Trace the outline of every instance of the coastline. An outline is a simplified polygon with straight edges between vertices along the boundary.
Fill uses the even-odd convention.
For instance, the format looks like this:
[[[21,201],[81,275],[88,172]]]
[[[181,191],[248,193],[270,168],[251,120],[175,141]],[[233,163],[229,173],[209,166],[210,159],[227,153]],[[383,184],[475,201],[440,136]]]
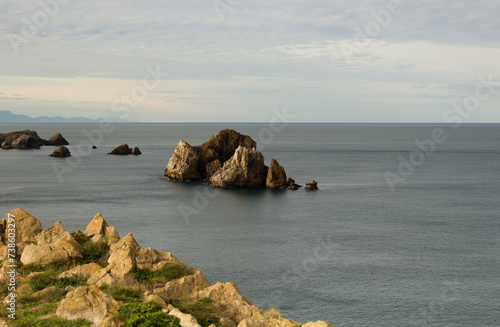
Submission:
[[[203,276],[202,272],[185,265],[170,253],[148,248],[142,249],[130,233],[121,238],[115,228],[108,225],[100,213],[96,214],[83,232],[78,230],[72,233],[67,232],[60,221],[44,230],[39,220],[22,209],[12,209],[0,223],[0,258],[2,262],[0,270],[0,283],[8,285],[9,280],[15,279],[12,287],[2,290],[5,304],[16,303],[0,319],[6,326],[35,326],[42,321],[55,326],[68,326],[75,321],[82,326],[110,327],[115,326],[143,326],[133,324],[134,318],[145,322],[164,319],[173,326],[190,327],[251,327],[255,326],[308,327],[332,327],[327,323],[320,321],[302,324],[282,317],[275,308],[264,311],[240,294],[238,286],[232,283],[217,283],[213,285]],[[16,254],[12,258],[10,241],[15,241]],[[31,315],[25,315],[28,307]]]

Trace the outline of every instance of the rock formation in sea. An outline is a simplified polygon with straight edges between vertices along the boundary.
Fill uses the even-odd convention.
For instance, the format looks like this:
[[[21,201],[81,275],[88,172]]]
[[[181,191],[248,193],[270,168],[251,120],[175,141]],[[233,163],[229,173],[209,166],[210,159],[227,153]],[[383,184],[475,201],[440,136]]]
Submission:
[[[0,142],[2,149],[39,149],[43,145],[52,145],[56,146],[65,145],[69,145],[69,144],[60,133],[54,134],[49,140],[45,140],[39,137],[36,131],[25,130],[23,131],[19,131],[1,134],[0,135]]]
[[[127,145],[129,144],[122,144],[114,149],[109,153],[107,154],[118,155],[130,155],[128,154],[138,155],[142,154],[138,147],[131,148]]]
[[[0,143],[2,144],[2,148],[5,149],[15,148],[16,149],[39,149],[43,145],[45,141],[38,136],[37,132],[28,130],[20,131],[0,134]]]
[[[318,182],[314,180],[309,183],[306,183],[306,190],[312,191],[319,190],[319,188],[317,186]]]
[[[50,139],[45,141],[44,144],[44,145],[57,146],[65,145],[69,145],[69,142],[59,133],[55,133]]]
[[[233,130],[226,129],[221,131],[215,136],[210,137],[208,141],[198,146],[192,146],[183,140],[179,141],[166,167],[164,175],[171,179],[198,181],[207,180],[215,186],[226,188],[248,188],[253,187],[286,188],[287,182],[285,170],[274,158],[271,162],[271,167],[267,167],[264,162],[264,156],[256,148],[257,144],[250,136],[241,134]]]
[[[294,191],[297,190],[302,187],[302,185],[296,184],[294,179],[290,178],[288,178],[287,183],[288,190],[289,189]]]
[[[48,326],[57,319],[58,326],[71,325],[102,327],[123,327],[131,325],[132,321],[143,326],[205,327],[332,327],[328,323],[320,321],[303,324],[284,318],[274,309],[263,311],[242,295],[234,283],[217,283],[212,285],[202,273],[184,264],[170,253],[141,247],[130,233],[121,238],[115,229],[109,226],[100,213],[96,214],[83,233],[78,230],[70,234],[59,220],[51,227],[43,231],[40,221],[22,209],[14,209],[7,214],[5,219],[0,220],[0,284],[7,284],[11,277],[12,263],[8,260],[9,238],[9,218],[15,217],[16,228],[15,233],[17,254],[21,263],[16,262],[18,275],[14,292],[0,291],[6,302],[14,296],[17,300],[17,320],[24,323],[35,322]],[[0,326],[13,326],[10,318],[0,317]]]
[[[63,145],[61,145],[55,150],[54,150],[50,156],[53,157],[59,157],[64,158],[62,157],[67,157],[71,156],[71,153],[68,148]]]

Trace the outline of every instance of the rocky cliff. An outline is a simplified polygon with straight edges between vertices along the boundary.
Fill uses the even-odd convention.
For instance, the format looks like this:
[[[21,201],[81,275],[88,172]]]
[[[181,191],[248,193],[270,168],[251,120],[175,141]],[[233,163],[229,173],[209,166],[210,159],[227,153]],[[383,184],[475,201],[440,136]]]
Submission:
[[[256,148],[257,144],[250,136],[241,134],[233,130],[227,129],[221,131],[215,136],[210,137],[208,141],[198,146],[192,146],[183,140],[180,140],[166,167],[164,174],[167,178],[193,181],[202,180],[207,180],[217,187],[230,188],[264,187],[275,188],[286,188],[286,174],[283,168],[273,159],[270,173],[268,168],[264,163],[264,156]]]
[[[319,321],[303,324],[283,318],[276,310],[263,311],[241,295],[237,286],[231,283],[217,283],[213,285],[197,270],[185,265],[170,253],[148,248],[141,248],[130,233],[121,238],[115,229],[109,226],[98,212],[84,231],[67,232],[60,221],[44,231],[39,221],[28,213],[20,209],[14,209],[8,213],[5,219],[0,220],[0,259],[4,260],[0,268],[0,283],[6,285],[11,278],[12,264],[7,258],[8,243],[8,217],[15,217],[17,258],[16,279],[16,290],[12,293],[5,287],[0,290],[6,304],[14,296],[17,307],[17,319],[0,318],[0,326],[75,326],[126,327],[133,326],[220,327],[332,327],[327,323]],[[6,317],[9,313],[5,308],[1,317]]]

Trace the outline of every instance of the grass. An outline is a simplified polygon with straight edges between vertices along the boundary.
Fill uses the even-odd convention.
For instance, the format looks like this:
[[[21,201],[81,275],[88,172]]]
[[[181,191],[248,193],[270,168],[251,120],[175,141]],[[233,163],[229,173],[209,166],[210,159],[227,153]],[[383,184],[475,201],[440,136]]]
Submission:
[[[174,300],[173,299],[172,304],[184,313],[190,314],[194,316],[198,322],[202,327],[207,327],[212,324],[219,325],[220,322],[218,316],[220,315],[220,311],[218,307],[213,303],[212,299],[207,297],[194,302],[190,301]]]
[[[168,266],[158,270],[154,271],[147,269],[142,269],[135,267],[132,271],[132,276],[137,280],[141,282],[154,283],[165,283],[175,279],[179,278],[193,274],[194,271],[192,267],[179,263],[175,263]]]
[[[105,284],[100,287],[100,290],[104,292],[112,297],[117,301],[130,302],[140,302],[142,298],[142,291],[139,289],[127,287],[119,284],[114,284],[110,286]]]
[[[60,288],[64,288],[68,286],[76,286],[84,284],[86,281],[88,279],[80,275],[76,277],[65,277],[59,278],[50,271],[46,271],[32,277],[28,282],[33,292],[37,292],[51,286],[56,286]]]
[[[53,262],[49,264],[44,266],[39,264],[35,264],[23,265],[22,263],[18,263],[18,268],[17,272],[22,276],[26,276],[33,272],[49,272],[55,275],[57,275],[62,272],[74,267],[77,264],[70,264],[70,265],[60,262]]]
[[[138,303],[133,303],[120,306],[118,310],[118,318],[126,323],[126,327],[180,327],[180,321],[177,317],[170,316],[165,313],[161,312],[161,308],[157,305],[151,304],[146,305]]]
[[[82,233],[73,234],[73,236],[78,243],[82,246],[83,250],[82,254],[83,258],[82,263],[92,263],[92,262],[100,264],[102,266],[107,264],[107,260],[109,257],[110,246],[109,248],[107,237],[102,237],[98,241],[94,243],[91,239],[87,237]]]

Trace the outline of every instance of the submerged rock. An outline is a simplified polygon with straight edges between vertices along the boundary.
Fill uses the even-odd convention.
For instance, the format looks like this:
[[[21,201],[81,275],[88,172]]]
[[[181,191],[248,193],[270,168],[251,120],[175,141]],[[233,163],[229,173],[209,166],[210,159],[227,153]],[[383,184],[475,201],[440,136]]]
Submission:
[[[57,146],[65,145],[69,145],[69,142],[59,133],[55,134],[50,138],[51,139],[45,141],[44,144],[44,145]]]
[[[60,157],[62,158],[71,156],[71,153],[68,148],[67,149],[64,145],[60,145],[56,150],[54,150],[50,156],[53,157]]]

